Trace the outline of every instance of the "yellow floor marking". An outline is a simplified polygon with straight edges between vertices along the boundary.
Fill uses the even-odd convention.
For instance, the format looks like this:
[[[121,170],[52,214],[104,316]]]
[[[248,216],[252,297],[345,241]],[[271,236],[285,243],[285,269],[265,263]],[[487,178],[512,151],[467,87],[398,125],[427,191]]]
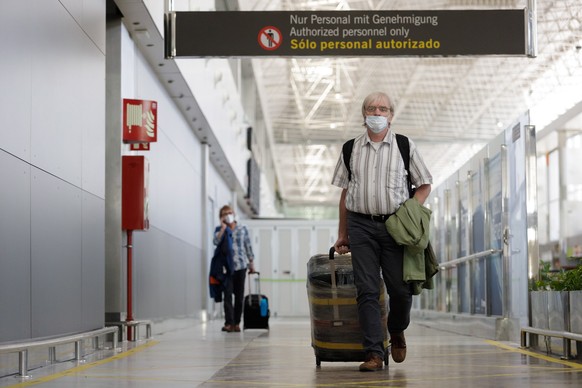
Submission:
[[[57,373],[47,376],[9,386],[6,388],[26,387],[52,381],[65,376],[72,375],[85,370],[114,361],[122,359],[144,350],[159,343],[159,341],[152,340],[152,341],[116,355],[100,360],[79,366]]]
[[[516,348],[496,341],[490,340],[486,340],[484,341],[490,344],[513,352],[515,352],[536,358],[541,359],[548,362],[555,363],[570,367],[574,369],[582,369],[582,364],[559,359],[541,354],[531,351],[519,348]]]

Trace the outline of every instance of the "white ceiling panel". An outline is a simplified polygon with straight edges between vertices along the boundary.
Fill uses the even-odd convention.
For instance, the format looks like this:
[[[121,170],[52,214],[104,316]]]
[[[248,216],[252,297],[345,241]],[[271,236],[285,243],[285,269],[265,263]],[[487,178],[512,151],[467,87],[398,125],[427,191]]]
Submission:
[[[559,101],[565,87],[572,95],[548,107],[548,115],[556,115],[582,99],[582,23],[582,1],[564,1],[538,0],[537,4],[538,16],[537,26],[538,54],[536,58],[495,56],[411,58],[391,57],[382,58],[374,57],[345,58],[333,57],[303,58],[267,58],[253,59],[254,74],[261,78],[259,92],[267,110],[264,114],[272,132],[279,194],[288,205],[330,204],[336,207],[340,192],[330,186],[331,177],[343,142],[363,132],[360,102],[372,91],[385,91],[393,98],[396,109],[392,128],[397,132],[411,137],[417,144],[435,179],[436,185],[443,181],[489,141],[523,114],[546,100]],[[300,1],[282,0],[278,1],[240,1],[240,10],[343,10],[520,9],[526,8],[526,0],[451,0],[447,1],[413,0],[386,0],[382,1],[360,0],[310,0]]]

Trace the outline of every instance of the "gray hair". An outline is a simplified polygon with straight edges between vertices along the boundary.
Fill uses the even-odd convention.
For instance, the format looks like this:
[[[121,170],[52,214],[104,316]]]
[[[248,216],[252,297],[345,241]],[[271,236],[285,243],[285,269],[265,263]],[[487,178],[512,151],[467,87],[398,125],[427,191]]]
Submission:
[[[391,114],[394,114],[394,106],[391,99],[386,93],[380,92],[374,92],[370,94],[364,99],[364,100],[362,104],[362,108],[361,108],[364,119],[366,118],[366,108],[373,102],[379,99],[385,99],[388,103]]]

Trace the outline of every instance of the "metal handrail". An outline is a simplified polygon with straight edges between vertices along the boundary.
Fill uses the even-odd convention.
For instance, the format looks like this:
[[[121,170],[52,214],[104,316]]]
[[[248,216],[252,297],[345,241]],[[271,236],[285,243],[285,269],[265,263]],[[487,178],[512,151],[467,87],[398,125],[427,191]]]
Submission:
[[[501,253],[504,251],[497,249],[490,249],[488,250],[469,255],[459,258],[442,263],[439,263],[439,267],[442,269],[446,269],[450,267],[455,267],[459,264],[476,259],[489,256],[497,253]]]
[[[132,341],[139,341],[139,326],[144,325],[146,326],[146,339],[152,339],[152,326],[153,324],[151,320],[133,320],[131,321],[118,321],[114,322],[114,321],[105,322],[106,325],[114,325],[119,327],[119,334],[120,340],[124,340],[123,333],[123,327],[132,327],[135,331]]]
[[[578,342],[582,342],[582,334],[565,331],[559,331],[544,329],[536,328],[527,326],[521,328],[521,348],[528,348],[528,340],[527,342],[528,333],[530,334],[541,335],[545,336],[550,337],[562,338],[563,348],[563,358],[568,359],[571,353],[571,345],[569,340],[573,340]],[[580,357],[580,354],[577,355]],[[531,337],[530,340],[531,343]]]
[[[95,330],[88,332],[62,337],[47,339],[6,344],[0,345],[0,354],[7,353],[19,353],[19,376],[22,378],[29,378],[28,374],[28,350],[38,348],[48,347],[50,356],[52,362],[54,357],[55,347],[62,344],[75,343],[75,360],[82,360],[82,350],[81,341],[91,338],[97,338],[102,335],[113,334],[113,349],[117,351],[118,343],[118,331],[117,327],[107,327]]]

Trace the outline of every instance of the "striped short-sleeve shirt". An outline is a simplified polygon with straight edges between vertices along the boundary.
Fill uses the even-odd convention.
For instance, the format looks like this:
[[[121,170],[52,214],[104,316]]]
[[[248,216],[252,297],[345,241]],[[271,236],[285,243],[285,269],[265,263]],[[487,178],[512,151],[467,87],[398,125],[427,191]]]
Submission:
[[[332,184],[347,190],[346,201],[346,208],[350,211],[367,214],[393,214],[408,198],[407,175],[403,160],[400,154],[395,135],[391,129],[380,143],[373,143],[366,132],[355,139],[350,162],[352,177],[349,181],[348,172],[343,160],[343,155],[340,156],[333,174]],[[424,184],[432,184],[432,177],[412,140],[409,139],[410,149],[410,166],[411,182],[417,187]]]

